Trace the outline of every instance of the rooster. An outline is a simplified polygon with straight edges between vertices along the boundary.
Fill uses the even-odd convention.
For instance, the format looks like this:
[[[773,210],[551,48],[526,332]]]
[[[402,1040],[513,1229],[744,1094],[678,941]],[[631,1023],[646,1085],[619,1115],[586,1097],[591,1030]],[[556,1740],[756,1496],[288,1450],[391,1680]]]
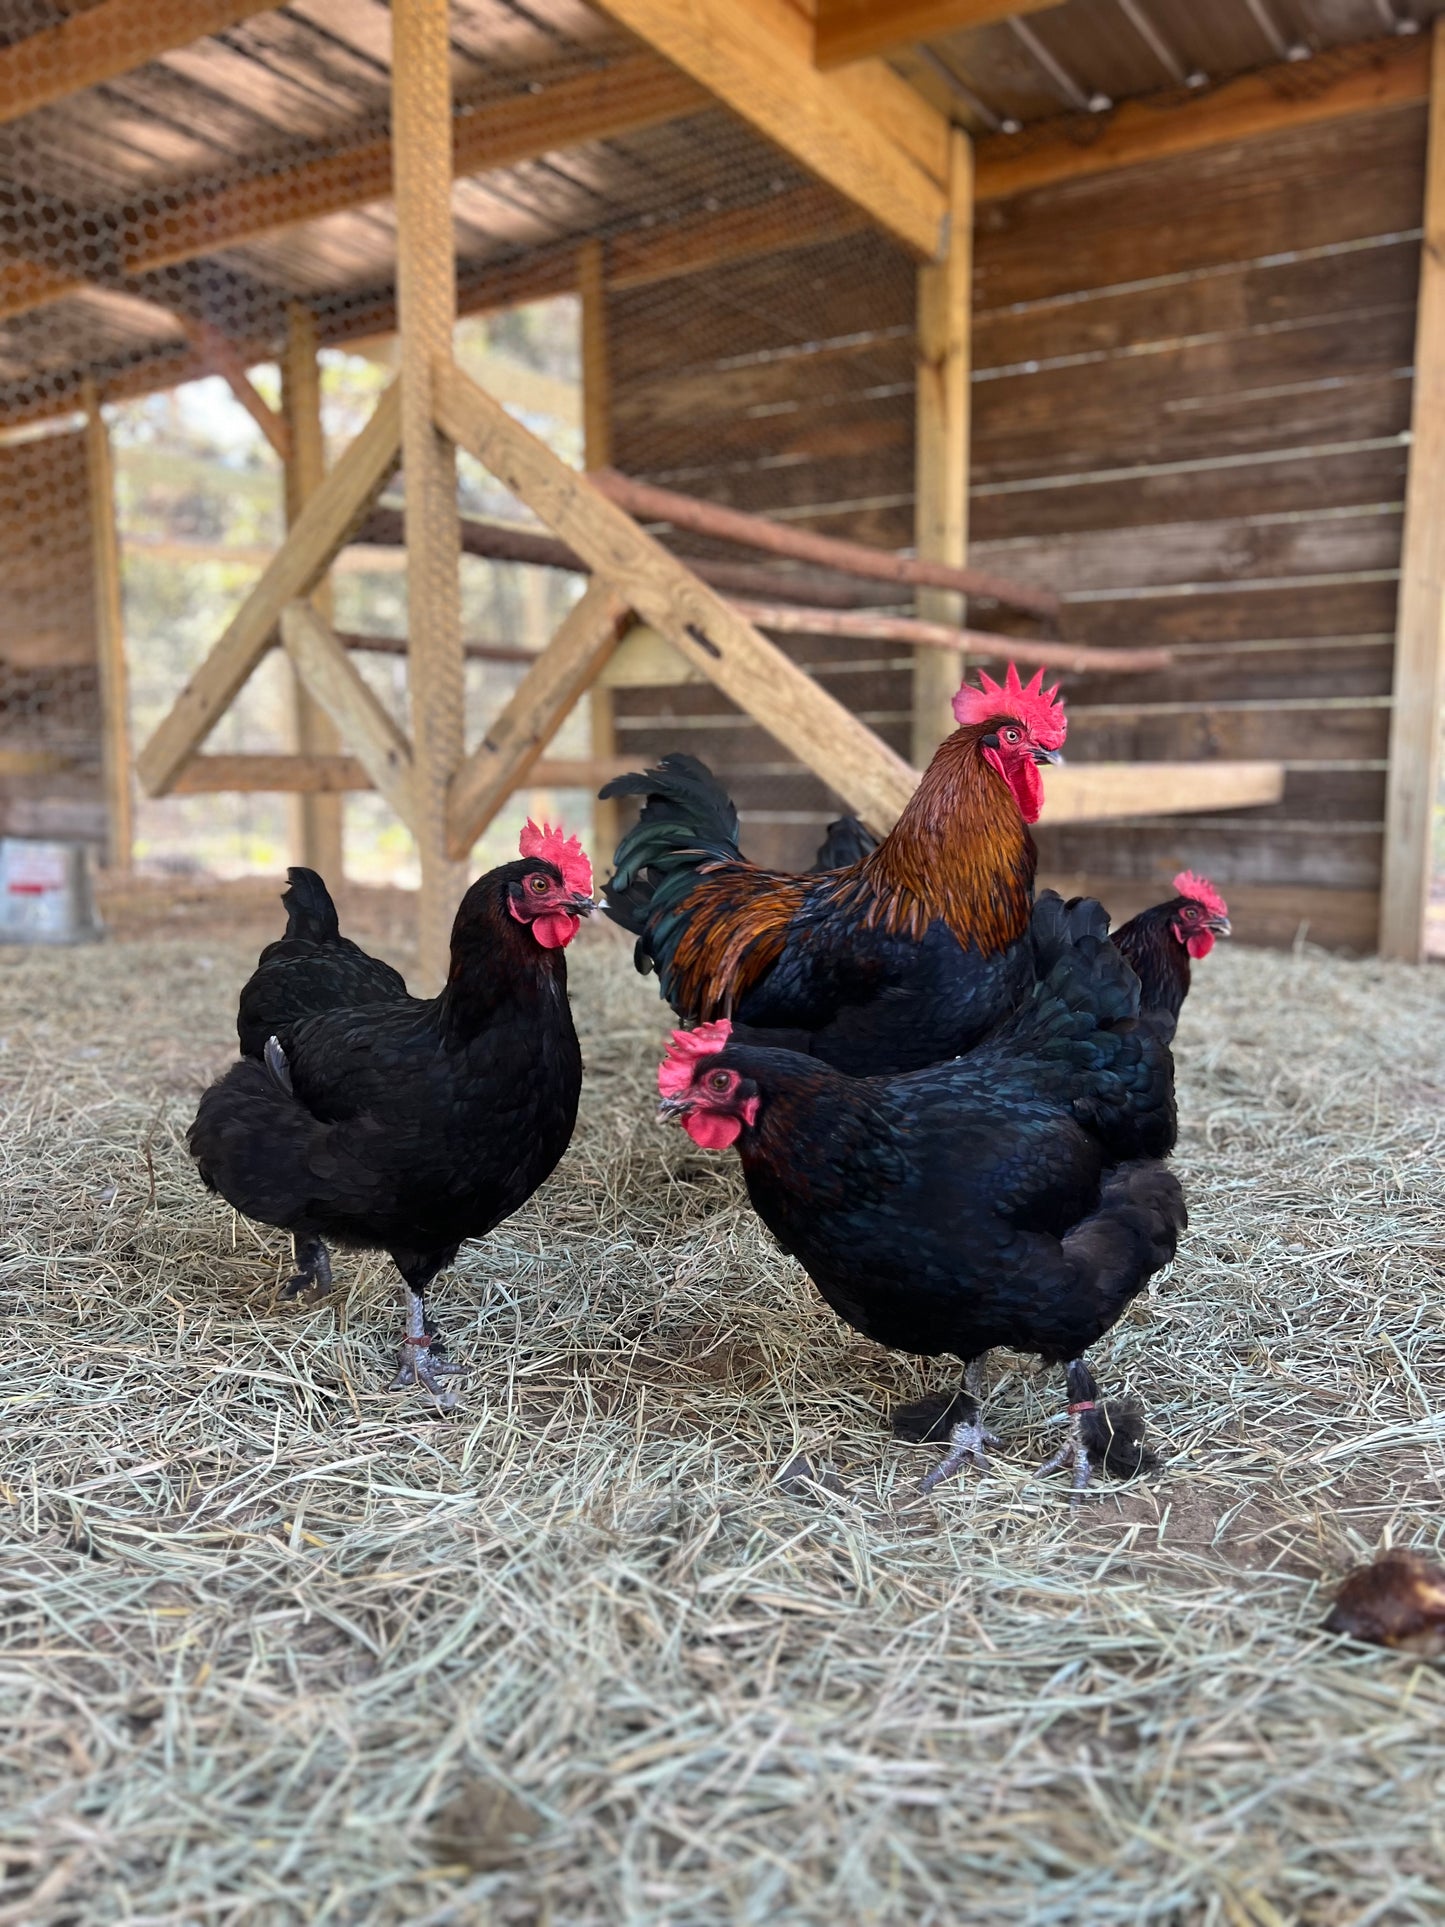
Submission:
[[[1131,1474],[1149,1462],[1137,1413],[1102,1401],[1084,1355],[1171,1258],[1187,1218],[1179,1182],[1163,1161],[1174,1140],[1173,1065],[1155,1025],[1140,1021],[1138,980],[1108,939],[1106,912],[1087,898],[1067,905],[1048,892],[1033,915],[1038,980],[1028,999],[971,1055],[902,1076],[848,1077],[806,1055],[736,1042],[727,1019],[675,1033],[659,1074],[663,1116],[677,1117],[703,1149],[737,1146],[752,1205],[780,1243],[801,1261],[824,1298],[848,1324],[886,1346],[921,1354],[954,1353],[968,1364],[1005,1345],[1067,1366],[1068,1442],[1045,1469],[1072,1462],[1076,1491],[1088,1485],[1095,1466]],[[947,1456],[925,1481],[926,1491],[995,1444],[967,1392],[950,1401],[956,1415]]]
[[[356,961],[365,955],[332,935],[337,919],[318,877],[290,898],[288,926],[304,920],[327,935],[294,934],[269,948],[241,997],[243,1043],[259,1012],[285,1013],[257,1056],[245,1056],[205,1091],[187,1141],[204,1183],[248,1217],[292,1232],[297,1269],[286,1294],[330,1284],[329,1242],[389,1252],[406,1285],[408,1310],[395,1389],[419,1384],[448,1408],[456,1396],[441,1381],[459,1372],[427,1317],[424,1292],[466,1239],[483,1237],[521,1206],[552,1172],[571,1140],[580,1094],[582,1061],[566,993],[565,948],[593,907],[591,868],[576,839],[529,822],[520,837],[520,859],[486,873],[465,892],[454,922],[447,986],[430,1001],[411,998],[398,977],[396,995],[367,995],[387,986]]]
[[[1165,1024],[1171,1039],[1191,982],[1191,960],[1201,960],[1210,953],[1217,937],[1230,935],[1231,928],[1226,901],[1208,880],[1184,870],[1173,878],[1175,896],[1140,913],[1114,933],[1113,941],[1139,977],[1141,988],[1141,1007]]]
[[[615,778],[601,795],[645,794],[640,820],[623,836],[605,893],[607,914],[635,935],[639,970],[658,969],[663,996],[685,1022],[733,1018],[753,1032],[773,1031],[834,1067],[859,1076],[911,1070],[968,1049],[1027,994],[1033,975],[1028,935],[1037,854],[1029,830],[1043,804],[1039,764],[1058,762],[1067,724],[1055,690],[1044,690],[1042,669],[1025,686],[1011,664],[1003,685],[982,674],[978,689],[965,685],[952,704],[959,727],[938,749],[893,830],[854,863],[822,873],[782,874],[751,866],[739,854],[737,812],[709,770],[692,756],[674,753],[648,772]]]

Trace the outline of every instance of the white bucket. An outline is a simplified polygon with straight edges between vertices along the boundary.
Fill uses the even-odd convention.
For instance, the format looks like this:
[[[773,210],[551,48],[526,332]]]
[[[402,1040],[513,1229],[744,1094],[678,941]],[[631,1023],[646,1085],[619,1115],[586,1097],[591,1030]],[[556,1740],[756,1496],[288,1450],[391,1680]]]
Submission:
[[[0,838],[0,942],[60,944],[91,940],[100,935],[92,904],[85,846],[79,843],[42,841],[25,838]]]

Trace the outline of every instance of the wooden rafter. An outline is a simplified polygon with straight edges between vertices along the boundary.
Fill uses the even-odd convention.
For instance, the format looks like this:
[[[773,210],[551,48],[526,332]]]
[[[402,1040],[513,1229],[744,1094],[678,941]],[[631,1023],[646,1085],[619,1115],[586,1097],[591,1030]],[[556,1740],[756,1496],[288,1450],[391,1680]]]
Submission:
[[[0,49],[0,124],[11,122],[32,111],[136,69],[175,48],[224,30],[247,16],[270,10],[264,0],[104,0],[99,4]]]
[[[597,579],[572,608],[500,713],[487,727],[480,742],[452,780],[449,809],[449,844],[453,857],[464,858],[511,793],[523,782],[564,720],[614,653],[631,613],[627,602],[608,584]]]
[[[391,198],[394,157],[390,138],[381,136],[233,178],[156,194],[105,218],[119,274],[132,279],[198,256],[249,243],[276,230]],[[518,164],[553,150],[625,134],[704,109],[711,103],[700,87],[653,54],[641,53],[527,91],[461,108],[453,123],[452,173],[458,179]],[[88,286],[84,275],[17,257],[0,262],[0,318],[18,314]]]
[[[404,823],[415,829],[417,815],[414,762],[408,739],[354,667],[341,643],[312,606],[292,601],[281,612],[280,625],[284,647],[308,693],[333,721],[342,740],[348,743],[375,787],[383,794]]]
[[[975,191],[978,200],[993,200],[1067,179],[1133,166],[1234,141],[1260,137],[1285,129],[1424,101],[1429,91],[1429,47],[1427,37],[1406,36],[1360,43],[1317,54],[1306,62],[1281,62],[1197,93],[1181,89],[1124,102],[1111,112],[1035,122],[1014,135],[993,135],[977,142]]]
[[[401,388],[395,381],[380,399],[372,417],[301,511],[292,530],[229,625],[137,758],[137,773],[148,795],[166,794],[189,757],[200,746],[268,649],[285,605],[312,592],[351,533],[372,506],[396,464],[400,443]]]
[[[832,186],[924,260],[939,251],[946,208],[947,126],[946,118],[880,61],[862,61],[836,74],[822,74],[813,66],[811,24],[786,0],[601,0],[603,8],[822,180]]]
[[[888,52],[916,41],[983,26],[1012,15],[1029,13],[1054,4],[1057,0],[816,0],[813,26],[815,65],[825,70]]]
[[[675,649],[877,827],[892,825],[916,785],[918,773],[628,516],[509,416],[449,361],[434,370],[439,426],[460,447],[465,448],[579,554],[595,574],[611,581],[643,619],[667,637]]]

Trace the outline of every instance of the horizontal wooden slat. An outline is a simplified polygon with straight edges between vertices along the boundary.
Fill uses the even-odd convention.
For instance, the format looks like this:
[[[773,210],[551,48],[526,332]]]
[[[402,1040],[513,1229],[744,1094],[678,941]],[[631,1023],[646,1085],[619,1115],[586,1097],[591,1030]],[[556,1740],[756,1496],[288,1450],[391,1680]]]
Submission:
[[[1127,528],[1188,520],[1207,521],[1235,517],[1403,502],[1407,443],[1402,433],[1385,438],[1236,456],[1209,452],[1166,465],[1129,465],[975,487],[971,495],[971,524],[981,541]]]
[[[1112,822],[1107,832],[1060,824],[1051,828],[1047,813],[1037,830],[1041,866],[1048,870],[1085,870],[1130,880],[1157,882],[1185,867],[1214,880],[1228,879],[1227,898],[1239,883],[1372,890],[1379,888],[1384,826],[1281,826],[1270,820],[1256,822],[1248,812],[1225,828],[1201,822],[1194,815],[1143,825],[1128,821]]]
[[[1322,702],[1156,706],[1143,705],[1116,711],[1070,705],[1068,751],[1082,761],[1190,761],[1210,759],[1276,759],[1293,763],[1322,763],[1375,760],[1384,757],[1388,740],[1389,704],[1377,699]]]
[[[1235,146],[1224,146],[1122,173],[1079,179],[981,207],[975,250],[976,300],[987,309],[1293,252],[1409,230],[1419,226],[1424,174],[1424,105],[1290,131]]]
[[[1345,576],[1334,579],[1309,579],[1277,585],[1266,583],[1249,586],[1223,584],[1185,593],[1144,593],[1135,597],[1091,600],[1067,611],[1066,626],[1085,632],[1092,643],[1198,643],[1290,636],[1299,637],[1387,633],[1393,628],[1397,586],[1393,578],[1355,580]]]

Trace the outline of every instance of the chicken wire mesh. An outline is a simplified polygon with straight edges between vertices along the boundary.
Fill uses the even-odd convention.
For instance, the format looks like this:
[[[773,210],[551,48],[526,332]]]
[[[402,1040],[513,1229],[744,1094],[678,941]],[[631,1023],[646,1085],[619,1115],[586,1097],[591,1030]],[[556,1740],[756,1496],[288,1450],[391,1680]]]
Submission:
[[[100,84],[69,93],[45,65],[72,10],[49,0],[0,3],[0,37],[34,106],[0,126],[0,435],[34,449],[70,446],[88,382],[100,393],[116,449],[134,740],[142,745],[218,636],[284,532],[282,462],[225,382],[243,369],[266,404],[280,406],[278,362],[301,307],[322,345],[331,454],[358,429],[387,374],[395,325],[395,240],[389,131],[390,14],[374,0],[313,0],[222,24],[223,30],[134,65],[113,9],[96,16],[86,46]],[[582,0],[455,0],[451,6],[456,170],[453,205],[460,311],[459,352],[508,403],[568,459],[581,460],[577,251],[586,240],[602,244],[614,462],[641,476],[829,530],[898,543],[911,539],[913,269],[862,218]],[[684,730],[739,788],[750,835],[770,854],[811,843],[838,803],[778,746],[710,690],[652,690],[618,699],[618,750],[649,756]],[[463,561],[469,741],[506,698],[525,666],[504,657],[541,646],[578,590],[577,577],[470,557]],[[218,869],[274,868],[295,848],[295,810],[282,795],[174,796],[140,807],[137,850],[144,861]],[[0,630],[5,717],[68,730],[94,640],[65,669],[75,686],[63,700],[44,621],[13,606]],[[787,646],[900,747],[906,743],[907,669],[898,652],[800,637]],[[343,555],[334,576],[338,629],[397,643],[406,636],[401,552],[372,543]],[[31,568],[67,595],[84,579],[85,501],[56,460],[31,454],[39,490]],[[295,743],[289,673],[273,654],[204,747],[214,753],[285,751]],[[352,794],[345,807],[356,874],[408,878],[409,840],[375,796]],[[532,519],[465,459],[459,483],[464,514],[483,521]],[[365,652],[361,671],[402,719],[407,709],[405,657]],[[53,749],[98,783],[93,697],[85,738]],[[585,757],[592,739],[579,713],[552,752]],[[542,800],[577,814],[590,804],[580,790]],[[148,22],[127,12],[138,60]],[[79,828],[100,842],[95,812]]]

